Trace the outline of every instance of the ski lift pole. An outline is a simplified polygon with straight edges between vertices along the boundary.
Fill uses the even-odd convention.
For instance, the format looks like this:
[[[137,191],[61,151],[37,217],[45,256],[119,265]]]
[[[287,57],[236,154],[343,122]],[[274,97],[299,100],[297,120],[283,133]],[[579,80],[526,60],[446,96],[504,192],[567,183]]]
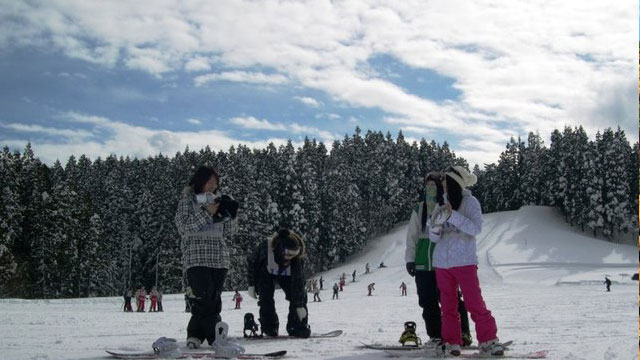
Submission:
[[[158,277],[159,259],[159,252],[157,253],[156,264],[155,284],[156,289],[157,289],[158,283]]]
[[[129,256],[129,263],[128,276],[125,291],[129,289],[131,280],[131,276],[132,258],[132,253],[133,243],[130,243]]]

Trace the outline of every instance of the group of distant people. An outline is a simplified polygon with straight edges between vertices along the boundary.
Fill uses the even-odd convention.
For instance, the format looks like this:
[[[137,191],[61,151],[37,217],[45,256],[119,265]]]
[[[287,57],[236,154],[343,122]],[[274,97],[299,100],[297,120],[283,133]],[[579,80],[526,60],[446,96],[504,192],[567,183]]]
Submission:
[[[141,286],[136,290],[135,295],[132,290],[128,290],[123,294],[124,301],[124,305],[123,312],[133,312],[132,304],[132,300],[135,299],[136,303],[136,312],[145,312],[145,305],[147,298],[147,293],[145,289]],[[162,302],[162,298],[163,294],[154,286],[151,291],[148,295],[148,299],[150,300],[150,305],[149,312],[163,312]]]
[[[314,302],[321,302],[320,291],[323,290],[324,280],[323,275],[318,279],[310,279],[306,287],[307,291],[314,294]],[[343,272],[338,281],[334,284],[332,288],[333,292],[332,296],[332,300],[339,300],[339,292],[343,292],[347,282],[346,280],[347,274]],[[372,296],[373,292],[375,289],[375,283],[371,282],[367,287],[368,296]],[[355,268],[351,274],[352,282],[356,282],[357,271]],[[369,274],[370,270],[369,263],[366,263],[365,268],[365,274]],[[406,285],[403,281],[401,288],[404,286],[403,294],[406,295]],[[386,267],[382,261],[378,267],[382,268]]]
[[[473,315],[481,354],[502,355],[504,348],[498,339],[496,322],[484,303],[477,275],[476,237],[482,230],[482,215],[479,202],[467,188],[475,184],[477,178],[461,166],[450,166],[443,171],[428,174],[423,184],[423,198],[413,209],[407,235],[405,259],[407,272],[415,278],[419,301],[430,339],[450,355],[460,355],[460,347],[471,342],[467,316],[467,310]],[[229,249],[226,239],[237,231],[237,202],[220,191],[220,176],[212,167],[202,166],[196,170],[182,194],[174,221],[182,238],[182,261],[193,296],[190,321],[187,327],[187,347],[198,348],[205,340],[211,345],[215,340],[215,324],[221,321],[221,291],[230,263]],[[289,303],[286,330],[289,335],[304,338],[311,335],[308,312],[304,273],[305,243],[301,236],[291,229],[281,228],[272,235],[258,242],[247,258],[248,296],[258,300],[261,331],[265,336],[277,336],[279,332],[279,319],[275,310],[274,293],[276,283],[282,288]],[[335,283],[333,287],[336,299],[341,285]],[[369,296],[375,289],[375,282],[367,287]],[[406,283],[399,288],[406,296]],[[344,288],[346,273],[340,281]],[[355,282],[355,271],[351,278]]]

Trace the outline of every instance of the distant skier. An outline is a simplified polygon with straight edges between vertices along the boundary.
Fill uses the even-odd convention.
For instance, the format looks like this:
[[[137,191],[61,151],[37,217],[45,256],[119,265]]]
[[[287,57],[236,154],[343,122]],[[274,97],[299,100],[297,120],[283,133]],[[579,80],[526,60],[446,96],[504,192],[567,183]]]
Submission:
[[[124,306],[124,312],[132,312],[132,306],[131,302],[132,298],[132,292],[129,288],[123,295],[125,303]]]
[[[158,293],[155,286],[154,286],[151,291],[149,295],[149,296],[151,303],[150,307],[149,312],[155,312],[157,311],[157,307]]]
[[[157,293],[158,293],[157,302],[158,312],[163,312],[163,308],[162,303],[163,294],[161,290],[158,290]]]
[[[356,278],[356,270],[354,270],[352,274],[352,282],[355,282]]]
[[[370,269],[368,261],[365,266],[365,274],[369,274],[370,273]]]
[[[320,290],[318,286],[315,286],[313,289],[314,298],[314,302],[320,302],[322,301],[320,297]]]
[[[236,291],[235,289],[235,293],[232,299],[235,303],[235,309],[241,309],[241,303],[243,300],[242,296],[237,289]]]
[[[337,283],[334,283],[333,288],[333,294],[332,299],[338,299],[339,297],[339,287]]]
[[[445,175],[443,186],[447,201],[444,205],[436,204],[431,217],[432,222],[429,228],[429,239],[437,244],[433,254],[433,265],[436,269],[436,278],[440,295],[442,318],[442,337],[445,344],[445,351],[452,355],[460,355],[460,346],[462,342],[460,327],[458,286],[462,291],[466,307],[475,323],[480,355],[504,355],[504,348],[497,336],[497,323],[484,303],[477,274],[478,260],[476,250],[476,236],[481,233],[483,218],[480,204],[467,188],[474,185],[478,178],[461,166],[450,166],[444,171]]]
[[[401,292],[401,296],[407,296],[407,286],[403,281],[400,286]]]
[[[248,258],[247,278],[249,286],[248,295],[255,299],[259,299],[258,303],[262,334],[273,337],[278,336],[279,320],[276,312],[274,298],[275,284],[278,283],[283,290],[286,298],[289,302],[289,309],[286,329],[288,334],[295,337],[308,338],[311,332],[308,322],[307,295],[305,291],[304,267],[305,245],[303,239],[296,233],[287,229],[281,229],[272,237],[261,242]]]
[[[340,278],[339,285],[339,291],[343,291],[343,287],[344,287],[346,283],[345,284],[345,280],[344,278]]]
[[[612,283],[610,279],[609,278],[605,276],[605,280],[604,282],[606,286],[606,291],[609,292],[610,292],[610,288]]]
[[[386,264],[385,266],[384,262],[382,262],[379,264],[379,268],[386,268]]]
[[[429,339],[427,346],[431,347],[440,343],[442,338],[441,321],[441,311],[439,301],[439,293],[436,278],[436,272],[433,266],[433,255],[436,245],[429,239],[429,229],[432,224],[431,217],[437,204],[444,205],[444,191],[441,180],[442,175],[437,172],[427,174],[425,178],[423,193],[425,198],[414,206],[407,230],[405,257],[407,273],[415,279],[419,305],[422,309],[422,317],[424,321]],[[461,320],[462,346],[468,346],[472,343],[472,339],[469,327],[468,315],[460,299],[459,312]]]
[[[321,276],[319,280],[319,281],[320,290],[324,290],[323,289],[324,280],[322,276]]]
[[[144,312],[145,310],[145,302],[147,295],[146,291],[145,290],[142,286],[137,290],[136,294],[137,304],[137,312]]]
[[[370,283],[367,288],[368,290],[368,296],[372,296],[372,292],[375,290],[374,285],[375,287],[375,283]]]

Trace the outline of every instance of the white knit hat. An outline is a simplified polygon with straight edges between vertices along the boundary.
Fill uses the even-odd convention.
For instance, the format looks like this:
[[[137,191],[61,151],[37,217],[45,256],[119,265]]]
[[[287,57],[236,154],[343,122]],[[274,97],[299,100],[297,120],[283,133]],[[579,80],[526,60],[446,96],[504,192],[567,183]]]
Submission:
[[[477,182],[477,177],[473,174],[469,173],[466,169],[460,166],[450,166],[445,170],[445,174],[455,180],[459,184],[462,189],[472,186]]]

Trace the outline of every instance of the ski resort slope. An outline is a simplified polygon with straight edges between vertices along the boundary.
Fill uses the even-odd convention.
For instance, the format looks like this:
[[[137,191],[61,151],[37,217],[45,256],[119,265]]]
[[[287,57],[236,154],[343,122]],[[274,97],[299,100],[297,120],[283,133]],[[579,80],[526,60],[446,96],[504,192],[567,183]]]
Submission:
[[[548,359],[638,359],[636,340],[636,314],[638,283],[630,280],[630,275],[638,271],[637,248],[591,239],[570,228],[553,209],[542,207],[526,207],[517,211],[485,214],[483,231],[478,237],[479,274],[485,300],[496,319],[501,340],[514,340],[513,351],[518,353],[546,349],[550,351]],[[371,241],[363,251],[336,268],[320,274],[325,280],[322,302],[314,302],[310,293],[309,314],[311,327],[315,333],[341,329],[346,333],[337,338],[327,339],[247,341],[241,338],[244,312],[258,313],[257,302],[242,292],[245,299],[240,310],[233,310],[232,292],[224,292],[222,317],[230,326],[230,334],[250,352],[288,351],[287,359],[388,359],[383,352],[359,348],[362,342],[397,343],[405,321],[416,321],[420,338],[427,339],[413,280],[405,271],[404,253],[406,228],[404,223],[387,234]],[[152,342],[160,336],[174,337],[184,341],[189,314],[185,313],[183,294],[164,296],[164,313],[122,313],[122,298],[104,298],[30,301],[17,299],[0,299],[0,359],[105,359],[106,350],[150,350]],[[343,273],[347,274],[347,284],[337,300],[332,300],[330,288]],[[283,334],[288,306],[281,291],[276,291],[276,298]],[[605,274],[613,281],[612,291],[607,294],[603,283]],[[408,296],[401,296],[399,287],[402,280],[408,284]],[[367,296],[367,285],[372,282],[376,285],[372,296]],[[367,261],[371,268],[371,274],[363,274]],[[352,282],[352,271],[357,270],[356,282]],[[377,268],[383,260],[387,268]]]

